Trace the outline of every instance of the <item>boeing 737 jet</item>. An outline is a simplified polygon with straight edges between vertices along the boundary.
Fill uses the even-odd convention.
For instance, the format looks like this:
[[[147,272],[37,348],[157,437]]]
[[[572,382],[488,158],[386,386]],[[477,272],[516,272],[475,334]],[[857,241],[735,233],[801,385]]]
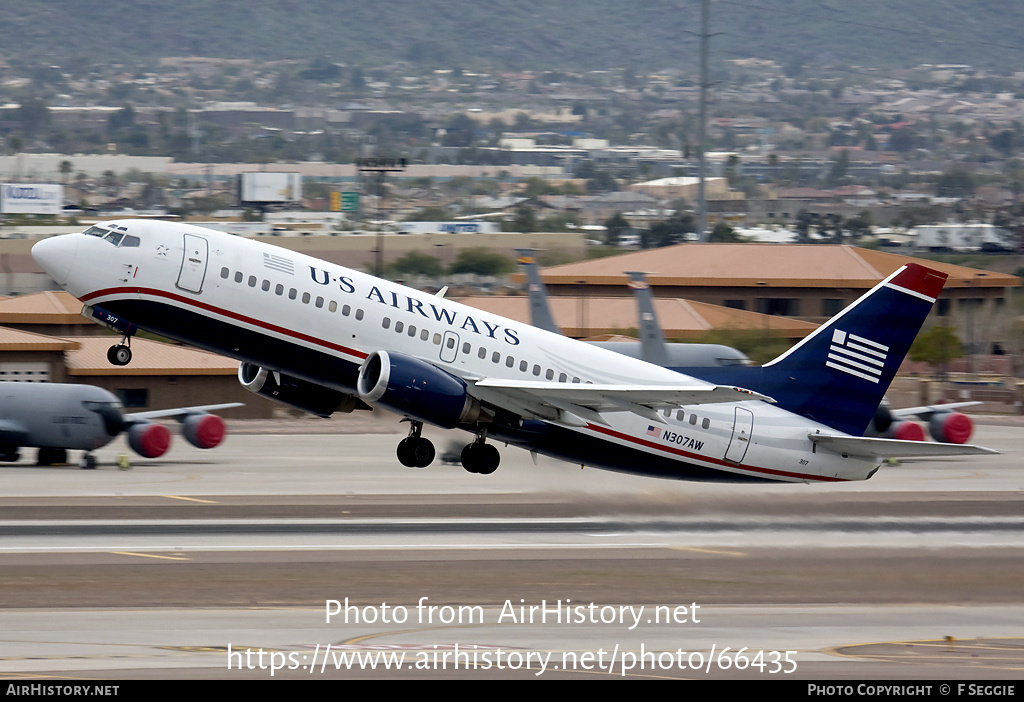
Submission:
[[[67,462],[67,449],[82,450],[81,468],[94,468],[97,464],[91,452],[106,445],[122,432],[126,432],[129,446],[137,453],[147,458],[155,458],[164,454],[170,446],[170,433],[166,427],[151,420],[171,416],[181,422],[183,435],[189,443],[199,448],[213,448],[220,444],[225,434],[223,419],[208,412],[240,406],[240,402],[126,414],[122,414],[121,405],[116,396],[104,389],[88,385],[49,383],[0,382],[0,461],[18,461],[20,447],[37,447],[38,451],[37,464],[48,465]]]
[[[982,453],[989,449],[862,436],[906,352],[944,284],[945,274],[914,264],[904,266],[784,354],[763,367],[715,368],[724,377],[733,370],[736,380],[708,382],[288,250],[187,224],[123,219],[36,243],[31,255],[56,282],[87,305],[87,313],[126,335],[110,356],[115,363],[128,362],[133,330],[144,329],[240,360],[239,379],[248,389],[320,415],[378,405],[410,420],[410,433],[398,446],[398,459],[406,466],[426,466],[434,460],[434,446],[421,433],[424,424],[468,430],[474,437],[461,451],[462,465],[472,473],[493,473],[500,460],[494,441],[588,466],[668,478],[740,481],[844,481],[870,478],[885,457]],[[757,381],[757,390],[737,381]]]

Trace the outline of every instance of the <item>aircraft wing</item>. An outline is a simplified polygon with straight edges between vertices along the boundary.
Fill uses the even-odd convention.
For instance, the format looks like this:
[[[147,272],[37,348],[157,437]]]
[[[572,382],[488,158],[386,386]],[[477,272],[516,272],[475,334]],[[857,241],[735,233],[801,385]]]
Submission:
[[[592,421],[605,423],[599,413],[629,411],[658,422],[665,421],[655,413],[659,409],[671,409],[702,404],[737,402],[748,400],[759,400],[775,403],[771,397],[737,387],[718,385],[635,385],[560,383],[541,381],[516,381],[497,379],[483,379],[474,383],[475,388],[500,392],[518,400],[527,408],[533,408],[536,415],[542,417],[549,416],[552,408]]]
[[[160,410],[151,411],[128,414],[124,415],[124,419],[127,424],[161,418],[177,418],[193,414],[199,414],[219,410],[243,406],[243,403],[227,403]]]
[[[837,435],[827,434],[811,433],[807,436],[818,447],[839,454],[873,458],[898,458],[990,454],[999,454],[999,451],[975,445],[938,443],[869,437],[855,437],[841,434]]]

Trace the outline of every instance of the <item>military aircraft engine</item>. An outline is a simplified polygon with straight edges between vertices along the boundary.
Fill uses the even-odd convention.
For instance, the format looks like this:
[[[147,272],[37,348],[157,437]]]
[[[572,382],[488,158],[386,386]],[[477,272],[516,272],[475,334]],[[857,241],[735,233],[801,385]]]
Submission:
[[[171,440],[170,431],[161,424],[149,422],[142,422],[131,426],[127,433],[128,443],[135,452],[147,458],[156,458],[163,455],[169,448]]]
[[[205,413],[189,414],[182,422],[182,434],[189,443],[197,448],[208,449],[216,447],[222,442],[226,432],[226,427],[223,419],[216,415]]]

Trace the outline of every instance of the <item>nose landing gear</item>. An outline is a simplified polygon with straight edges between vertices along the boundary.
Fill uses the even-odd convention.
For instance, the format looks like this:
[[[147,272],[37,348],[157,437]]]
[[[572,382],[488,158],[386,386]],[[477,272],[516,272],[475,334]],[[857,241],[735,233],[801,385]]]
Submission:
[[[108,360],[112,365],[123,366],[127,365],[132,360],[132,352],[130,348],[130,336],[126,335],[122,340],[121,344],[111,346],[108,350],[107,355]]]

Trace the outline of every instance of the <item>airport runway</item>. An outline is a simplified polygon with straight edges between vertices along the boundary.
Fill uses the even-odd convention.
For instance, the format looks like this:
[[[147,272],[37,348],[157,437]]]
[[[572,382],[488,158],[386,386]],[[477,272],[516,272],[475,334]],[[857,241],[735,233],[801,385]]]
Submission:
[[[166,456],[120,472],[113,465],[121,444],[100,452],[101,470],[0,464],[0,680],[179,678],[525,677],[615,677],[877,679],[1019,679],[1024,668],[1024,466],[1020,466],[1024,427],[979,426],[974,442],[1002,450],[1002,456],[907,462],[882,469],[871,481],[841,485],[713,485],[653,480],[570,466],[504,447],[502,467],[492,476],[470,475],[456,465],[406,470],[392,457],[399,435],[235,435],[220,448],[206,453],[178,441]],[[449,434],[426,431],[442,451]]]

